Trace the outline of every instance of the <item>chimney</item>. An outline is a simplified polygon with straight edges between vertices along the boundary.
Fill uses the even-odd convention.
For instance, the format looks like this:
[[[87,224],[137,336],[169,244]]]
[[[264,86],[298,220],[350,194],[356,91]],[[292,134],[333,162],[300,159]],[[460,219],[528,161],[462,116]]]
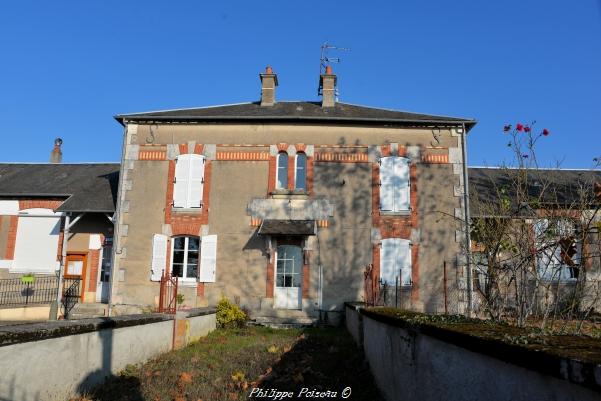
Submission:
[[[322,107],[334,107],[336,100],[336,91],[337,77],[334,73],[333,75],[331,66],[326,66],[325,73],[320,75],[320,82],[319,86],[321,90],[322,100]]]
[[[278,86],[278,82],[277,75],[273,73],[272,67],[267,66],[264,74],[260,74],[261,84],[261,106],[273,106],[275,103],[275,87]]]
[[[54,147],[51,153],[50,162],[51,163],[61,163],[62,161],[62,155],[61,146],[63,142],[61,138],[56,138],[54,142]]]

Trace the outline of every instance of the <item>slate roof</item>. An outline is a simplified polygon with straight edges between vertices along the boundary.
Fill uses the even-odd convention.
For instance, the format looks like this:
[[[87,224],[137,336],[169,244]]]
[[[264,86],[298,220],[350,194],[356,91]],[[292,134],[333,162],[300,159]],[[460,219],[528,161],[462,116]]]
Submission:
[[[315,220],[265,220],[261,225],[258,232],[259,235],[316,235]]]
[[[540,207],[553,208],[574,206],[583,199],[589,199],[589,203],[597,203],[601,201],[593,201],[595,183],[601,183],[601,171],[595,170],[547,169],[539,169],[529,171],[528,182],[528,195],[531,199],[542,200]],[[468,174],[471,198],[470,209],[472,217],[489,213],[499,201],[499,190],[505,189],[509,200],[516,199],[515,190],[516,186],[514,183],[517,177],[518,170],[501,168],[468,167]],[[518,205],[512,205],[514,212],[518,210]]]
[[[346,122],[376,124],[427,125],[439,124],[444,125],[454,125],[465,123],[468,131],[476,124],[476,120],[453,117],[416,113],[369,107],[337,102],[334,107],[322,108],[320,102],[294,101],[276,102],[273,106],[262,106],[257,102],[207,107],[126,114],[121,114],[114,117],[122,124],[126,121],[184,122],[237,121],[297,121]]]
[[[28,197],[65,198],[65,200],[56,211],[84,212],[114,212],[115,208],[120,164],[116,163],[60,164],[36,164],[0,163],[0,197],[10,198]]]

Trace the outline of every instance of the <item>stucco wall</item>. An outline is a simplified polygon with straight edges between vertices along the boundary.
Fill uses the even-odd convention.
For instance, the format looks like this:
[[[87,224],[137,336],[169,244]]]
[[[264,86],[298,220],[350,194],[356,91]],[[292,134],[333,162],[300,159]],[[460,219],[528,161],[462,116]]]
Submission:
[[[252,309],[260,309],[262,300],[265,296],[267,257],[265,253],[265,239],[256,235],[257,227],[250,226],[250,218],[247,214],[247,206],[250,199],[265,197],[267,192],[268,163],[259,161],[213,161],[212,168],[209,219],[209,234],[218,234],[216,283],[205,283],[205,294],[209,305],[215,305],[223,294],[231,300],[238,300],[242,306]]]
[[[450,400],[479,400],[484,399],[492,401],[571,400],[575,401],[596,400],[600,399],[600,394],[582,386],[528,369],[439,340],[415,331],[389,325],[363,315],[364,351],[377,385],[387,400],[394,401],[405,399],[427,401]]]
[[[367,163],[316,163],[314,168],[315,172],[315,197],[325,197],[334,206],[334,214],[327,228],[318,231],[319,240],[315,247],[312,264],[315,268],[321,263],[323,271],[323,310],[342,310],[343,302],[361,300],[363,295],[363,272],[366,265],[372,263],[371,228],[371,166]],[[313,280],[316,287],[318,278],[316,273]]]
[[[57,322],[44,324],[15,326],[16,329],[4,328],[0,332],[0,400],[29,401],[63,400],[76,393],[81,392],[104,381],[106,377],[117,373],[129,364],[142,363],[162,353],[170,351],[174,342],[174,320],[164,315],[119,317],[115,328],[102,328],[106,323],[99,319],[90,319],[77,322]],[[186,330],[182,333],[176,333],[175,343],[185,346],[188,342],[197,340],[215,329],[215,310],[179,316],[177,321],[185,323]],[[11,343],[22,339],[27,336],[35,340],[27,342]],[[61,331],[57,337],[51,337]],[[35,341],[39,337],[46,339]]]

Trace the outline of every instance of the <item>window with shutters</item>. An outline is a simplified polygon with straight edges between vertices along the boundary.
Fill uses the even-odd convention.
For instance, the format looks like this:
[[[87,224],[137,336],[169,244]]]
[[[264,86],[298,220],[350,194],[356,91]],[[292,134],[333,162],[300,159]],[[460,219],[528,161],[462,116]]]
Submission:
[[[307,178],[307,158],[305,153],[297,153],[295,160],[295,189],[298,190],[306,191],[307,189],[306,176]]]
[[[410,176],[409,171],[410,163],[409,159],[401,157],[384,157],[380,159],[380,210],[384,212],[401,213],[410,211]]]
[[[204,181],[205,157],[197,154],[182,154],[176,160],[175,175],[174,180],[173,203],[173,208],[201,208],[203,195]]]
[[[408,286],[412,285],[412,273],[411,252],[410,241],[405,239],[395,238],[383,239],[380,255],[380,279],[386,284],[394,286],[397,281],[403,286]]]
[[[276,189],[288,189],[288,154],[284,152],[280,152],[277,158],[276,181]]]
[[[565,281],[576,280],[579,276],[582,246],[579,240],[580,236],[580,228],[577,222],[569,219],[539,219],[534,222],[534,232],[537,251],[537,270],[541,279],[553,281]]]
[[[200,250],[200,237],[181,236],[172,238],[171,261],[171,275],[174,277],[178,277],[184,280],[196,280],[198,273]]]

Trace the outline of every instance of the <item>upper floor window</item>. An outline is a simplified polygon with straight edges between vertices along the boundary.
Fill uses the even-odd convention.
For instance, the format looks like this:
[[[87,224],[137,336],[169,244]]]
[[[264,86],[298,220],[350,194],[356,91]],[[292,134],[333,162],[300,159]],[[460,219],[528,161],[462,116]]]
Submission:
[[[380,276],[382,281],[387,284],[394,286],[398,279],[398,283],[403,286],[408,286],[412,284],[412,263],[410,241],[405,239],[395,238],[383,239],[380,257]]]
[[[306,191],[307,187],[306,183],[307,173],[307,158],[305,153],[297,153],[295,160],[295,189],[298,190]]]
[[[384,157],[380,159],[380,211],[399,212],[410,211],[410,186],[409,163],[409,159],[401,157]]]
[[[198,274],[200,243],[200,239],[196,237],[181,236],[183,237],[176,237],[172,239],[172,264],[171,273],[173,277],[178,277],[184,279],[192,279],[196,280]]]
[[[204,177],[205,157],[197,154],[184,154],[177,157],[176,161],[173,196],[173,206],[176,208],[198,208],[202,207],[203,190],[204,182]]]
[[[277,160],[276,186],[276,189],[288,189],[288,154],[284,152],[280,152],[278,155]]]

